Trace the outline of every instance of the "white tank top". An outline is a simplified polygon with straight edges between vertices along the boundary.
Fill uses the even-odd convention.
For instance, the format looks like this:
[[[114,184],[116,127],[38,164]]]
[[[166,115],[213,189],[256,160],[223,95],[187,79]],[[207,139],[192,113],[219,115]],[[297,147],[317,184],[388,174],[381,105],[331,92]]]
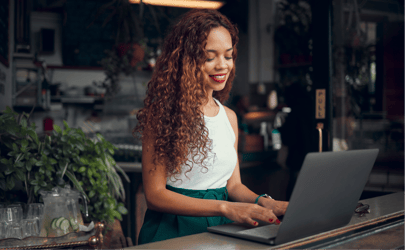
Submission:
[[[228,180],[231,176],[237,163],[237,154],[234,147],[235,139],[235,135],[224,108],[220,102],[214,98],[214,99],[219,106],[219,113],[214,117],[208,117],[204,115],[205,126],[207,127],[209,133],[208,136],[212,141],[212,150],[208,153],[208,157],[205,162],[206,168],[204,168],[198,164],[192,164],[189,158],[188,163],[192,166],[192,170],[188,173],[189,167],[184,165],[182,168],[182,173],[167,178],[167,185],[174,187],[195,190],[201,190],[221,188],[226,186]]]

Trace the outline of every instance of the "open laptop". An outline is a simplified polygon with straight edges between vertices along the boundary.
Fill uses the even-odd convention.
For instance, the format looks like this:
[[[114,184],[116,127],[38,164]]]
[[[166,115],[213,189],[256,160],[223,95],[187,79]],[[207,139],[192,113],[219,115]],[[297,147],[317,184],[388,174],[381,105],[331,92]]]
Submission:
[[[209,232],[217,233],[260,242],[272,245],[277,245],[338,228],[347,225],[350,221],[377,157],[379,149],[368,149],[366,150],[356,150],[336,152],[312,153],[307,154],[292,193],[288,207],[280,225],[277,225],[260,222],[256,227],[234,223],[208,227]]]

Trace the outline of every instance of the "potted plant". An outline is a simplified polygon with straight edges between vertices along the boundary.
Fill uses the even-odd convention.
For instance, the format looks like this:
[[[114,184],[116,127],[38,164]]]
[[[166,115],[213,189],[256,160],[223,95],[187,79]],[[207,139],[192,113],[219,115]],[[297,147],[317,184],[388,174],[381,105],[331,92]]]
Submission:
[[[17,114],[8,107],[0,117],[0,199],[4,201],[12,198],[6,195],[19,189],[26,194],[28,204],[39,200],[38,191],[42,189],[49,191],[56,186],[63,187],[67,184],[71,184],[74,188],[83,193],[88,201],[89,221],[106,221],[109,225],[116,219],[122,220],[121,214],[127,214],[127,210],[121,201],[125,201],[125,193],[119,172],[129,182],[129,177],[125,173],[115,162],[112,156],[115,148],[112,144],[104,139],[99,133],[96,138],[88,138],[81,129],[72,128],[64,121],[64,130],[55,124],[53,134],[40,136],[35,131],[36,127],[34,123],[29,124],[30,113]]]
[[[135,14],[128,0],[113,0],[103,5],[99,8],[93,22],[88,26],[90,27],[100,16],[106,12],[110,13],[103,22],[102,27],[112,20],[115,21],[116,28],[115,41],[113,48],[110,50],[105,51],[106,56],[100,63],[104,69],[106,77],[102,82],[93,82],[93,84],[106,89],[106,98],[111,99],[119,90],[119,77],[120,73],[128,75],[145,65],[141,65],[144,59],[145,54],[146,44],[141,26],[142,12],[140,14],[141,18],[139,19]]]

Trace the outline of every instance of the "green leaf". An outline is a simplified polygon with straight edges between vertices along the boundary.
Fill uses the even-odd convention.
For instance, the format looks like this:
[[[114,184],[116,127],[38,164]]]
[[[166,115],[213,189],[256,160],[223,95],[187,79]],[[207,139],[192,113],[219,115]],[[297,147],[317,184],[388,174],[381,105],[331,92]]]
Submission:
[[[6,108],[3,112],[6,114],[15,114],[17,113],[13,112],[13,110],[8,106],[6,106]]]
[[[121,213],[121,214],[125,214],[124,215],[128,213],[128,211],[122,203],[121,202],[118,206],[117,211]]]
[[[27,171],[31,171],[32,167],[32,162],[31,161],[27,161],[25,165],[26,167],[26,169]]]
[[[117,169],[120,174],[124,177],[126,181],[130,183],[130,180],[128,176],[125,172],[120,166],[116,164],[114,167]]]
[[[46,137],[46,142],[49,144],[51,144],[52,139],[48,134]]]
[[[28,130],[27,133],[32,139],[36,144],[39,144],[39,139],[35,131],[31,130]]]
[[[12,151],[7,154],[7,155],[13,157],[17,155],[17,152]]]
[[[96,134],[96,135],[99,140],[101,141],[105,140],[103,136],[99,133]]]
[[[17,177],[20,181],[25,181],[25,174],[20,169],[16,169],[16,173]]]
[[[89,164],[87,159],[83,157],[80,157],[80,160],[83,164],[88,165]]]
[[[7,165],[8,164],[8,160],[4,158],[1,158],[0,161],[1,163]]]
[[[121,221],[122,219],[122,217],[120,213],[114,210],[112,212],[113,216]]]
[[[80,173],[82,173],[86,171],[86,167],[80,167],[78,171]]]
[[[21,120],[20,124],[21,124],[23,128],[27,128],[27,122],[26,118],[23,117]]]
[[[97,155],[100,155],[101,153],[100,146],[99,145],[95,145],[95,150]]]
[[[38,185],[38,180],[31,180],[30,183],[32,185]]]
[[[44,181],[42,181],[41,184],[42,187],[46,187],[47,185],[48,184]]]
[[[92,198],[95,194],[96,192],[93,190],[91,190],[89,194],[89,198]]]
[[[15,144],[17,143],[13,143],[12,145],[13,149],[13,151],[18,152],[19,152],[19,149],[17,145]]]
[[[87,173],[89,177],[92,176],[93,173],[92,172],[91,168],[88,168],[87,171]]]
[[[69,171],[66,171],[66,175],[70,180],[79,192],[80,192],[86,197],[87,201],[91,201],[90,200],[84,191],[82,187],[77,180],[74,174]]]
[[[9,175],[14,172],[14,169],[9,167],[5,170],[4,174],[7,175]]]
[[[24,167],[25,163],[26,162],[20,162],[22,161],[15,163],[14,166],[20,168]]]
[[[110,146],[106,148],[108,149],[108,150],[111,155],[114,155],[114,151],[113,147]]]
[[[77,142],[74,144],[80,151],[84,151],[84,148],[83,144],[79,143],[81,142]]]
[[[34,190],[35,195],[37,195],[39,190],[40,190],[41,187],[40,186],[36,186],[35,185]]]
[[[44,165],[44,161],[43,163],[41,159],[40,161],[36,161],[35,164],[35,166],[43,166]]]
[[[49,163],[53,165],[58,163],[55,159],[51,158],[47,159],[49,160]]]
[[[62,130],[61,129],[58,125],[55,124],[54,123],[53,128],[58,134],[62,134]]]
[[[15,181],[13,176],[9,176],[7,177],[7,181],[6,185],[9,190],[12,190],[13,189],[15,185]]]
[[[63,121],[63,122],[65,129],[69,129],[68,123],[64,120]]]
[[[26,148],[28,145],[29,144],[27,140],[25,139],[24,138],[21,142],[21,147]]]

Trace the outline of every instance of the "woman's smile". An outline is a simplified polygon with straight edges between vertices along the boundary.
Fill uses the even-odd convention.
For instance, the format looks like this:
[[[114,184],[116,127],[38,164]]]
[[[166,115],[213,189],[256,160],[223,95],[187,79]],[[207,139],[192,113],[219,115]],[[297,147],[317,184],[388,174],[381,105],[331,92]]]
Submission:
[[[211,78],[215,81],[219,83],[221,83],[225,82],[226,78],[226,75],[228,74],[217,74],[215,75],[210,75],[210,79]]]

